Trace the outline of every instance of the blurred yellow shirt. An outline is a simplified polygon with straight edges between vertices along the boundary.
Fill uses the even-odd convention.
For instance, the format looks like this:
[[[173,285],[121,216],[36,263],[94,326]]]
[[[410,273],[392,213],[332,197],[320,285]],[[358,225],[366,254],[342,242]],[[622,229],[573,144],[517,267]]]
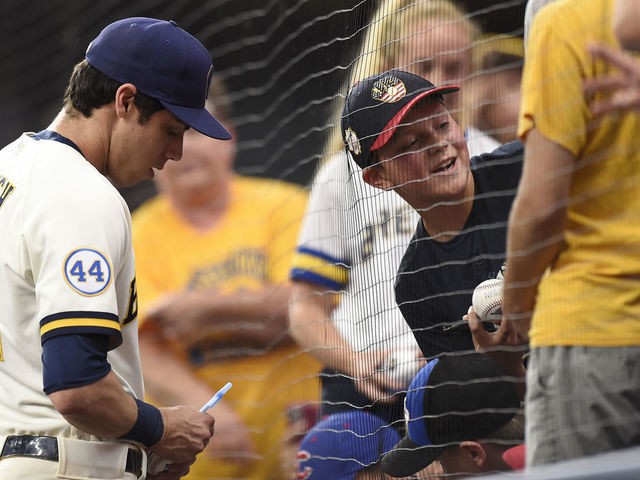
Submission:
[[[231,185],[231,199],[227,210],[217,224],[207,232],[198,231],[181,219],[163,196],[157,196],[138,209],[133,216],[133,240],[136,259],[140,323],[144,323],[146,310],[153,301],[168,293],[191,289],[215,289],[222,292],[248,291],[286,282],[300,224],[306,204],[306,195],[302,188],[280,181],[236,176]],[[229,347],[220,348],[221,343],[237,336],[238,325],[226,325],[202,342],[177,350],[189,362],[197,376],[216,390],[230,380],[234,385],[224,400],[240,415],[251,430],[260,458],[247,466],[238,466],[222,459],[215,461],[204,455],[199,456],[188,477],[192,480],[222,478],[264,479],[280,477],[279,447],[285,427],[285,411],[288,404],[319,400],[318,363],[296,345],[265,351],[245,346],[240,338]]]
[[[585,49],[589,42],[602,42],[619,48],[612,26],[613,0],[561,0],[545,7],[536,17],[530,34],[522,86],[522,100],[518,133],[522,140],[535,127],[545,138],[565,148],[575,156],[564,237],[558,256],[540,284],[530,335],[531,346],[575,345],[592,346],[640,345],[640,115],[636,114],[611,114],[599,119],[592,118],[582,90],[583,79],[614,73],[614,69],[599,61],[594,62]]]

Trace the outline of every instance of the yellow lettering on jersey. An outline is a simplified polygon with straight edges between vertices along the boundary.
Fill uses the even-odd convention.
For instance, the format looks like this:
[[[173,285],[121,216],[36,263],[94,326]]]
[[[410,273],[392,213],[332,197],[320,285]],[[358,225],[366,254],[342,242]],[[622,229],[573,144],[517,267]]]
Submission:
[[[0,208],[6,199],[13,191],[16,187],[5,177],[0,175]]]
[[[123,325],[127,325],[129,323],[133,321],[137,318],[138,310],[138,301],[136,284],[136,280],[135,276],[130,285],[129,294],[129,298],[127,311],[127,315],[123,321]]]

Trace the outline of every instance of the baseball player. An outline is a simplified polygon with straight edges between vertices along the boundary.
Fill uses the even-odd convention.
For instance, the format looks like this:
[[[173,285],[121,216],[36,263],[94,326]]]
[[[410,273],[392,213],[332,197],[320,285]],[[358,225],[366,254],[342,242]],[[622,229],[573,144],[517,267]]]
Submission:
[[[206,135],[222,139],[231,138],[223,126],[203,108],[213,66],[205,46],[172,22],[140,17],[121,20],[108,25],[88,47],[85,59],[74,68],[64,99],[64,108],[45,131],[24,134],[0,151],[0,295],[2,299],[0,377],[0,479],[41,479],[68,478],[123,479],[145,478],[148,450],[172,463],[167,471],[147,478],[172,479],[182,476],[213,435],[213,417],[186,406],[158,409],[141,400],[144,394],[137,340],[137,298],[129,210],[111,182],[125,186],[150,177],[168,161],[181,159],[183,133],[190,127]]]

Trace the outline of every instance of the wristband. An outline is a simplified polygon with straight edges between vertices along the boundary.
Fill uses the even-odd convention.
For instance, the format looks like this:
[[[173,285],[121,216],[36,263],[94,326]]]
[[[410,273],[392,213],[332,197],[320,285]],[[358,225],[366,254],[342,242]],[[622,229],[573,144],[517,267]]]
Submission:
[[[161,413],[159,409],[139,399],[135,399],[137,406],[138,414],[136,422],[130,430],[125,434],[119,437],[119,439],[132,440],[143,444],[148,447],[152,446],[161,439],[164,429],[164,425]]]

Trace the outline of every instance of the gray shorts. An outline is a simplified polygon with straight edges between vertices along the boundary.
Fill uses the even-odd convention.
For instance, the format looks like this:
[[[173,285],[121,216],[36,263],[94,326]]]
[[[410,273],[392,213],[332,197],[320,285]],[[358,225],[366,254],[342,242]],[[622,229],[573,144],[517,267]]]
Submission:
[[[528,364],[526,401],[525,406],[527,467],[536,466],[628,447],[640,444],[640,346],[622,347],[608,347],[556,346],[533,348]]]

